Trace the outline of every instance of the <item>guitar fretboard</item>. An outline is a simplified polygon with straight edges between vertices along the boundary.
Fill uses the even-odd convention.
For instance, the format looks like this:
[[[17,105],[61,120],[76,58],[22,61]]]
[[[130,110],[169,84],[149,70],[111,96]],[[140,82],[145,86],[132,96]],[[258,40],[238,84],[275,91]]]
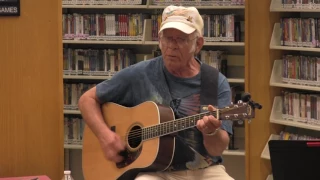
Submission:
[[[178,119],[166,122],[156,125],[143,128],[142,129],[142,141],[166,135],[173,133],[190,128],[196,126],[198,120],[202,119],[204,116],[213,115],[215,116],[216,115],[216,111],[212,112],[207,112],[191,116],[189,116],[185,118]]]

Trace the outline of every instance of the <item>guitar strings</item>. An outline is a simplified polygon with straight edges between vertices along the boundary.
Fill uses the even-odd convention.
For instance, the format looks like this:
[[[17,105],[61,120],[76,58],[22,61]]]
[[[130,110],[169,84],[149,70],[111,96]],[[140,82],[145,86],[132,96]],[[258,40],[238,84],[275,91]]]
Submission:
[[[152,127],[161,126],[161,125],[171,123],[166,129],[170,129],[175,128],[172,126],[179,125],[187,123],[185,121],[188,120],[190,120],[192,118],[199,117],[197,116],[201,117],[201,115],[216,115],[216,113],[217,111],[209,111],[211,112],[207,112],[198,114],[185,118],[181,118],[174,120],[169,121],[159,124],[143,128],[131,131],[131,132],[125,134],[127,135],[121,137],[127,137],[128,135],[128,140],[139,139],[144,140],[149,139],[151,138],[143,138],[145,137],[149,137],[154,138],[154,134],[158,133],[158,130],[157,132],[151,131],[153,129],[151,129]],[[227,109],[223,109],[219,110],[219,112],[227,112],[234,109],[235,108],[229,108]],[[149,128],[150,128],[149,132],[146,132],[148,127]],[[197,125],[193,125],[188,127],[193,127]],[[186,120],[184,121],[180,121],[183,119],[185,119]],[[184,128],[179,128],[179,130],[182,129],[186,129]],[[168,133],[165,134],[167,134],[174,133],[172,132]],[[145,132],[144,133],[141,131],[145,130]],[[196,121],[198,121],[197,119]],[[130,133],[130,137],[129,135]],[[190,122],[189,123],[190,125]]]
[[[157,126],[168,126],[164,124],[169,124],[168,130],[174,127],[176,125],[182,124],[182,121],[185,124],[185,122],[187,120],[193,120],[190,118],[201,117],[201,115],[216,115],[216,111],[212,111],[214,112],[208,112],[202,113],[188,117],[184,118],[181,118],[165,122],[164,122],[160,124],[154,125],[147,127],[142,128],[137,130],[134,130],[128,133],[126,133],[126,135],[121,137],[125,137],[129,135],[130,134],[129,138],[130,137],[135,138],[135,136],[140,137],[142,133],[141,131],[143,130],[147,130],[149,128],[150,128],[149,130],[153,130],[151,129]],[[149,135],[156,132],[144,132],[147,133]],[[185,119],[185,121],[184,121],[181,120],[184,119]],[[196,119],[195,121],[197,121]],[[192,127],[191,125],[190,127]]]
[[[128,140],[137,139],[137,138],[141,139],[145,139],[142,137],[148,137],[144,140],[149,139],[150,139],[149,137],[153,138],[154,138],[154,133],[157,133],[151,130],[152,127],[156,127],[156,126],[165,124],[170,123],[168,128],[166,129],[172,129],[174,125],[176,125],[180,123],[180,126],[183,121],[176,121],[182,119],[189,120],[194,117],[208,114],[211,115],[216,115],[216,111],[210,111],[212,112],[207,112],[198,114],[185,118],[181,118],[174,120],[169,121],[159,124],[143,128],[136,130],[130,131],[132,132],[130,136],[129,135]],[[235,108],[229,108],[227,109],[221,109],[220,112],[226,112],[231,110]],[[131,132],[127,133],[126,134],[126,135],[121,137],[127,137],[130,133]],[[165,134],[170,134],[175,132],[177,131],[173,131],[173,132],[167,133]],[[193,125],[189,127],[193,127],[197,125]],[[146,132],[149,127],[149,132]],[[143,130],[147,130],[143,133],[142,132]],[[184,129],[186,128],[182,128],[182,130]],[[175,122],[177,123],[172,123]]]

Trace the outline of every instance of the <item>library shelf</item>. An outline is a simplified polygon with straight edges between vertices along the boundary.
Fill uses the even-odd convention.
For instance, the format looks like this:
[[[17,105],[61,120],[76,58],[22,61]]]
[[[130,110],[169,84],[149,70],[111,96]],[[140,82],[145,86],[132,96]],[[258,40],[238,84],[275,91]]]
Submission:
[[[315,91],[320,91],[320,87],[308,85],[292,84],[287,83],[282,81],[282,60],[275,60],[273,66],[272,73],[270,79],[270,86],[279,87],[294,89],[306,90]]]
[[[268,176],[266,180],[273,180],[273,175],[271,174],[269,175]]]
[[[299,122],[292,120],[287,120],[282,117],[282,106],[283,108],[282,97],[280,96],[276,96],[274,99],[273,105],[270,117],[270,122],[272,123],[284,125],[288,126],[301,128],[303,129],[307,129],[311,130],[320,131],[320,126],[301,122]]]
[[[273,134],[272,133],[269,137],[268,141],[267,141],[263,150],[261,154],[261,158],[270,160],[270,155],[269,151],[268,142],[271,140],[278,140],[280,139],[280,135]]]
[[[320,52],[320,48],[316,48],[302,47],[282,46],[280,43],[280,36],[281,32],[280,27],[280,23],[275,23],[273,30],[271,39],[270,44],[270,49],[279,50],[297,51],[314,52]]]
[[[82,5],[72,4],[68,5],[66,4],[61,6],[63,7],[61,8],[68,9],[78,8],[85,9],[146,9],[148,8],[147,5]]]
[[[319,7],[315,8],[312,8],[316,6],[309,6],[306,8],[307,7],[301,8],[296,7],[292,8],[292,6],[290,7],[284,7],[282,4],[282,0],[272,0],[270,4],[270,12],[320,12],[320,8]]]
[[[64,149],[82,149],[82,145],[74,144],[64,144]]]

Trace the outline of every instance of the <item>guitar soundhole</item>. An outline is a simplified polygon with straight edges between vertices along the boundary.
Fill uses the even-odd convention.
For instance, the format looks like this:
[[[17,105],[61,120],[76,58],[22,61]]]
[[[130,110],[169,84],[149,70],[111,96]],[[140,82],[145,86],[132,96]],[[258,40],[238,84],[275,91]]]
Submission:
[[[134,126],[130,131],[128,137],[128,143],[130,147],[134,149],[140,145],[142,140],[142,134],[141,127],[139,126]]]
[[[121,162],[116,164],[117,167],[119,168],[123,168],[129,165],[136,160],[139,156],[141,152],[142,148],[140,145],[142,141],[142,136],[141,127],[139,126],[133,126],[129,132],[128,134],[127,141],[129,148],[128,148],[124,151],[120,153],[124,158],[125,159]]]

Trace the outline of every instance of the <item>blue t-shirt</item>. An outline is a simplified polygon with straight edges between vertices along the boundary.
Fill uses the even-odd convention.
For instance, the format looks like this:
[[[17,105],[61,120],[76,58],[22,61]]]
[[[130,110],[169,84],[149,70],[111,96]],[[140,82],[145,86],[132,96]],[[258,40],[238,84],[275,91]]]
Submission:
[[[177,77],[169,73],[165,67],[161,56],[149,60],[140,62],[124,69],[115,74],[110,80],[103,81],[96,86],[97,90],[97,97],[101,103],[112,102],[129,107],[135,106],[146,101],[151,101],[171,107],[174,111],[176,119],[200,113],[200,95],[201,73],[199,72],[196,76],[189,78],[183,78]],[[199,169],[207,167],[213,164],[212,162],[218,163],[223,161],[221,157],[213,157],[208,154],[203,144],[203,138],[201,132],[195,127],[178,132],[176,139],[176,145],[174,158],[172,164],[168,170]],[[222,108],[231,104],[231,91],[227,79],[223,74],[219,73],[218,82],[218,107]],[[221,128],[232,134],[232,121],[227,121],[223,120]]]

